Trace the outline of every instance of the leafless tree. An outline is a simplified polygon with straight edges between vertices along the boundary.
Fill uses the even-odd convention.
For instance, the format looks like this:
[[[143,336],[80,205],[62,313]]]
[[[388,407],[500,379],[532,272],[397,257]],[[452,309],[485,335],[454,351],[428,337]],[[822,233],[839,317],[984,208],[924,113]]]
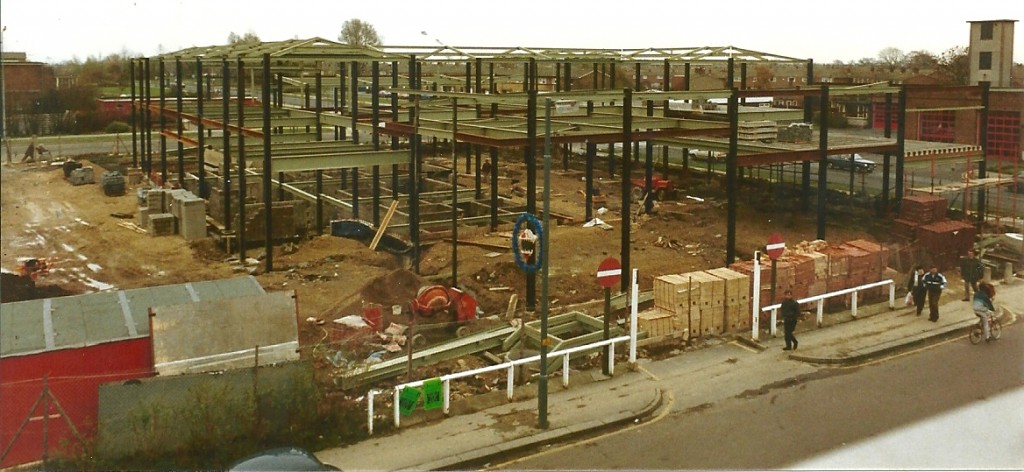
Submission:
[[[358,19],[351,19],[344,22],[337,40],[353,46],[379,46],[382,42],[382,38],[371,24]]]

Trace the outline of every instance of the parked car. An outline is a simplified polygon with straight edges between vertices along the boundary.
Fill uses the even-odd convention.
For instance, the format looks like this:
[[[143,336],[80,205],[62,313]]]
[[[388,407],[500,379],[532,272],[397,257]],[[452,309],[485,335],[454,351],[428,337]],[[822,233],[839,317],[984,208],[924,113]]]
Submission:
[[[857,154],[853,154],[852,160],[849,155],[831,155],[827,157],[828,167],[841,170],[850,170],[851,168],[862,173],[870,173],[875,169],[876,163]]]
[[[282,447],[263,451],[238,461],[229,467],[227,471],[339,471],[340,469],[328,464],[323,463],[311,453],[304,449],[293,447]]]

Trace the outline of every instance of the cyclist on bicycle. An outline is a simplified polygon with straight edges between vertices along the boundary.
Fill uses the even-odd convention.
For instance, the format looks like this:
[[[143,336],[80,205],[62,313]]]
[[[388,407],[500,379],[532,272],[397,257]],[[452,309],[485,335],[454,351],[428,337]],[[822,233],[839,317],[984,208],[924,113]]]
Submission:
[[[990,331],[990,321],[995,314],[995,309],[992,300],[995,295],[995,290],[993,284],[986,282],[981,282],[978,289],[975,293],[973,299],[973,308],[975,313],[981,320],[983,328],[983,336],[986,341],[991,340]]]

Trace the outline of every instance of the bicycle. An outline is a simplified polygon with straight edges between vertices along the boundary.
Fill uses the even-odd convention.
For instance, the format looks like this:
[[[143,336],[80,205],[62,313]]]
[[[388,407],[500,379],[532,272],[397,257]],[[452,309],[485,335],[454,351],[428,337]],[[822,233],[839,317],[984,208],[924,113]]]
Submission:
[[[990,340],[998,340],[1001,335],[1001,324],[999,320],[1002,314],[1002,309],[1000,308],[989,317],[989,332]],[[978,322],[971,327],[969,334],[969,339],[972,344],[980,344],[984,338],[984,329],[981,318],[979,317]]]

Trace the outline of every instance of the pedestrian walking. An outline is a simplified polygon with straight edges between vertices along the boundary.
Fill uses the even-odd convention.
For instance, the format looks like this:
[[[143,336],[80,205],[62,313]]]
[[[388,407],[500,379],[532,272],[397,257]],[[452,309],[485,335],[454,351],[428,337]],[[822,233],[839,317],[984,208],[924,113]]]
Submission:
[[[916,315],[919,316],[922,314],[926,298],[927,289],[924,283],[924,278],[926,274],[924,269],[921,265],[917,265],[911,273],[907,283],[907,289],[910,293],[916,310]]]
[[[932,265],[929,273],[924,275],[924,284],[927,290],[929,309],[929,320],[933,322],[937,322],[939,317],[939,299],[948,282],[942,273],[940,273],[935,265]]]
[[[27,161],[35,162],[36,151],[37,145],[37,135],[32,135],[31,140],[20,163],[24,163]]]
[[[965,257],[961,258],[960,263],[960,270],[964,285],[964,295],[962,301],[970,301],[972,293],[978,293],[978,281],[982,279],[983,275],[983,266],[979,258],[977,258],[973,250],[968,250]]]
[[[782,301],[780,309],[784,324],[784,332],[785,346],[782,350],[796,350],[798,346],[798,342],[794,334],[795,329],[800,313],[800,308],[798,302],[793,299],[791,290],[784,291],[784,300]]]

